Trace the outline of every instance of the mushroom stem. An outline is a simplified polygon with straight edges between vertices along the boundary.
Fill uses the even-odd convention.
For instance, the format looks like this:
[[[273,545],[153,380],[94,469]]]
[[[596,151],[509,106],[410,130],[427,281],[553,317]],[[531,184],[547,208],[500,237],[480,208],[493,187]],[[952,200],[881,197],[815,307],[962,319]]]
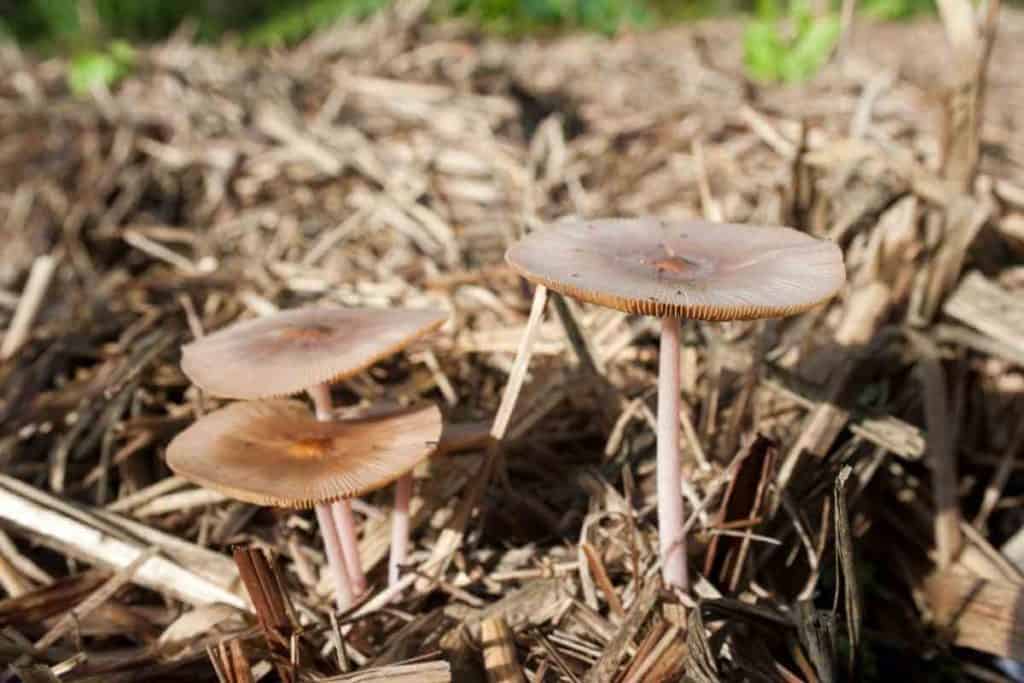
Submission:
[[[325,504],[316,504],[315,510],[324,540],[328,563],[336,590],[336,600],[339,610],[344,611],[350,608],[354,599],[349,577],[342,554],[340,543],[329,505]]]
[[[389,586],[394,586],[399,581],[400,567],[406,561],[408,549],[410,520],[409,519],[409,508],[412,492],[413,478],[411,472],[402,476],[396,481],[394,505],[392,516],[392,536],[388,570]]]
[[[352,589],[357,596],[362,594],[367,588],[367,581],[362,566],[351,505],[351,501],[347,499],[341,499],[331,504],[332,515],[335,521],[348,573],[352,581]]]
[[[678,318],[664,317],[661,321],[657,426],[657,494],[660,552],[663,580],[668,588],[686,589],[688,585],[685,536],[683,528],[683,502],[681,490],[682,477],[679,448],[680,408],[680,322]]]
[[[313,401],[317,419],[321,421],[329,421],[333,419],[333,408],[329,385],[325,384],[317,384],[307,389],[307,392]]]
[[[341,554],[347,570],[346,574],[349,592],[359,596],[366,590],[367,584],[359,553],[354,521],[350,502],[346,500],[339,500],[330,505],[332,528],[340,544]],[[308,388],[307,392],[313,400],[317,419],[323,421],[333,420],[333,408],[329,385],[325,383]]]

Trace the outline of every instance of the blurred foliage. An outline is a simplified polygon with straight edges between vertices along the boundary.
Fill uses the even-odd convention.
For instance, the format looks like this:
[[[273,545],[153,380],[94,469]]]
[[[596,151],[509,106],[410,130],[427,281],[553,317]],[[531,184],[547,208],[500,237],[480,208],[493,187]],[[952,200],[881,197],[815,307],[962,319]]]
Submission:
[[[112,87],[131,70],[135,61],[135,53],[132,47],[123,41],[114,40],[106,50],[92,50],[80,52],[72,58],[68,75],[69,85],[73,93],[80,95],[99,87]]]
[[[76,50],[97,45],[116,38],[138,41],[156,40],[167,36],[186,21],[192,22],[198,39],[211,40],[233,34],[248,42],[260,44],[291,42],[299,39],[313,30],[342,18],[364,16],[386,4],[387,0],[248,0],[244,2],[229,0],[0,0],[0,31],[11,35],[21,42],[37,47]]]
[[[757,18],[746,26],[743,40],[745,65],[754,78],[764,81],[800,82],[812,77],[826,62],[834,49],[840,33],[839,19],[835,12],[816,17],[804,0],[790,0],[784,11],[777,0],[758,0]]]
[[[862,0],[859,4],[861,11],[868,15],[876,18],[889,20],[908,19],[919,14],[935,11],[935,0]]]
[[[345,17],[363,17],[385,5],[387,0],[133,0],[0,0],[0,30],[25,44],[49,49],[70,50],[94,49],[115,38],[144,42],[163,38],[189,19],[199,39],[214,40],[230,34],[257,45],[294,42],[316,29]],[[436,16],[462,16],[490,30],[514,34],[572,29],[613,33],[625,27],[654,25],[661,22],[691,19],[703,16],[752,11],[762,20],[758,0],[433,0]],[[883,18],[903,18],[934,9],[934,0],[861,0],[860,5],[868,14]],[[815,28],[817,36],[825,29]]]
[[[247,42],[257,45],[268,45],[297,42],[310,33],[319,28],[345,18],[361,18],[367,16],[387,4],[387,0],[307,0],[303,2],[279,3],[289,5],[258,24],[246,33]]]
[[[581,28],[610,34],[628,25],[636,26],[650,23],[654,17],[650,4],[639,0],[448,0],[436,3],[435,11],[441,15],[460,16],[476,21],[485,28],[502,33],[515,34],[567,28]]]
[[[343,18],[362,18],[387,5],[389,0],[117,0],[0,0],[0,31],[31,47],[74,55],[68,83],[75,92],[84,92],[99,84],[112,86],[131,69],[133,61],[118,40],[149,41],[162,39],[187,22],[199,40],[231,39],[258,46],[294,43],[315,30]],[[642,27],[712,15],[752,13],[744,35],[745,62],[752,77],[767,81],[802,81],[814,75],[831,53],[840,30],[834,12],[816,17],[801,0],[431,0],[435,17],[461,17],[488,30],[512,36],[577,29],[612,34],[625,28]],[[885,19],[905,18],[934,9],[934,0],[860,0],[859,6],[866,14]]]

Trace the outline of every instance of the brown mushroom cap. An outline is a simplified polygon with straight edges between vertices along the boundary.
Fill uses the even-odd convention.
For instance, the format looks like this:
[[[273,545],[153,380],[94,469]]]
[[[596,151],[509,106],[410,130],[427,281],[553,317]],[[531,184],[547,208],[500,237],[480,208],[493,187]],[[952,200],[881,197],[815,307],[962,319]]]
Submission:
[[[830,298],[846,282],[842,253],[836,245],[788,228],[640,218],[636,219],[565,220],[528,236],[507,250],[506,261],[527,279],[581,300],[628,312],[655,316],[720,321],[777,317],[802,312]]]
[[[285,396],[298,393],[318,384],[344,379],[399,351],[442,325],[448,317],[446,313],[436,310],[315,308],[302,308],[237,323],[183,346],[182,369],[192,382],[213,395],[239,399],[253,399]]]
[[[317,421],[301,401],[277,399],[264,401],[237,402],[203,417],[173,439],[167,450],[167,464],[177,474],[200,485],[252,504],[304,509],[317,504],[361,495],[388,485],[435,452],[443,428],[440,412],[434,405],[378,417],[339,421]]]

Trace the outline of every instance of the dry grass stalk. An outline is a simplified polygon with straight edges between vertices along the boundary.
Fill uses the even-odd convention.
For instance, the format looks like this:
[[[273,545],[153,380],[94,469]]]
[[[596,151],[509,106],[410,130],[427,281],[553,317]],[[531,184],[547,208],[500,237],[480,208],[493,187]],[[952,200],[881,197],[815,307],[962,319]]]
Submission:
[[[292,683],[297,679],[295,670],[303,668],[304,653],[293,651],[297,641],[301,647],[301,641],[293,640],[297,633],[294,609],[277,566],[271,562],[261,549],[236,547],[232,553],[239,570],[239,574],[251,601],[268,647],[273,656],[273,662],[284,683]]]
[[[600,681],[607,680],[618,670],[620,660],[630,645],[642,626],[647,620],[655,604],[659,589],[656,581],[651,581],[645,585],[634,601],[614,638],[608,643],[601,657],[587,673],[583,683],[596,683]]]
[[[774,471],[776,444],[758,434],[736,458],[734,473],[727,486],[714,527],[720,530],[740,522],[746,528],[741,539],[718,535],[713,536],[705,556],[704,575],[727,587],[732,592],[736,592],[749,549],[753,523],[757,523],[762,512],[771,475]]]
[[[208,649],[208,655],[214,668],[220,683],[255,683],[243,641],[239,639],[231,639],[222,642],[218,645]]]
[[[500,617],[494,617],[483,620],[480,625],[480,636],[483,653],[484,666],[490,683],[525,683],[526,679],[523,674],[516,651],[515,639],[512,632],[505,620]]]
[[[35,643],[35,648],[41,651],[45,650],[55,643],[90,614],[108,600],[122,587],[131,580],[142,565],[155,555],[156,548],[150,548],[134,558],[124,569],[119,571],[58,621],[52,628]]]
[[[965,0],[938,0],[937,4],[952,48],[954,65],[953,82],[949,84],[944,123],[943,174],[962,190],[967,190],[971,187],[980,155],[980,130],[987,77],[987,69],[996,35],[1001,1],[993,0],[985,6],[985,15],[979,23],[972,5]]]
[[[928,453],[932,475],[936,511],[935,524],[935,541],[939,567],[945,569],[950,567],[961,547],[960,524],[961,520],[956,463],[949,426],[952,418],[948,405],[946,376],[939,359],[934,356],[927,356],[918,363],[922,385],[928,441]]]
[[[138,557],[146,552],[144,548],[111,535],[104,521],[98,517],[90,518],[88,513],[75,509],[75,517],[70,516],[71,508],[58,500],[26,486],[19,481],[0,474],[0,519],[24,532],[32,533],[42,543],[86,560],[117,569],[129,567]],[[243,600],[208,577],[184,567],[168,558],[153,555],[135,571],[133,580],[158,592],[166,593],[195,604],[218,602],[245,608]],[[217,579],[231,581],[231,575]]]
[[[607,571],[605,565],[597,551],[592,545],[586,542],[581,542],[580,547],[586,558],[591,573],[596,583],[600,587],[611,612],[620,618],[625,617],[625,611]]]
[[[429,662],[381,667],[351,674],[321,679],[326,683],[452,683],[452,677],[450,667],[446,662]]]
[[[102,569],[93,569],[58,581],[18,596],[12,596],[0,602],[0,623],[7,624],[22,622],[40,624],[50,617],[67,613],[110,578],[110,572]]]
[[[23,345],[30,335],[30,330],[37,315],[58,264],[58,259],[50,255],[37,257],[34,262],[13,318],[0,346],[0,359],[7,360]]]

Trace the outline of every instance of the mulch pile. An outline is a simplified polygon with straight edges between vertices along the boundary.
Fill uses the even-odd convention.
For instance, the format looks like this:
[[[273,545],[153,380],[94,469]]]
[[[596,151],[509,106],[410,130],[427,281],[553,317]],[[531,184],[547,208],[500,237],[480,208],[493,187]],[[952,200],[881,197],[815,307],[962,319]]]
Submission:
[[[0,329],[0,587],[0,681],[675,681],[961,680],[1000,680],[997,657],[1024,659],[1024,545],[1020,459],[1024,444],[1024,112],[1017,106],[1024,18],[1004,9],[992,58],[949,49],[940,22],[856,27],[845,50],[808,86],[762,86],[743,76],[739,24],[715,22],[609,39],[587,36],[516,42],[481,36],[465,25],[427,22],[423,3],[400,3],[365,23],[323,31],[291,49],[261,52],[193,44],[186,28],[168,42],[140,50],[137,68],[112,90],[77,99],[67,92],[67,63],[0,47]],[[504,248],[519,235],[568,215],[643,215],[789,225],[838,241],[846,254],[850,285],[839,297],[809,314],[776,322],[684,325],[683,425],[693,591],[681,601],[659,586],[653,485],[657,322],[556,298],[540,327],[527,377],[503,440],[436,458],[419,474],[412,508],[413,552],[400,592],[385,590],[390,491],[357,503],[361,550],[373,588],[353,611],[335,615],[313,515],[245,505],[172,476],[161,459],[169,439],[218,402],[191,387],[179,368],[180,344],[239,318],[319,302],[353,306],[437,306],[452,312],[441,334],[337,387],[345,411],[384,401],[435,400],[451,422],[485,434],[497,408],[530,307],[530,290],[502,263]]]

